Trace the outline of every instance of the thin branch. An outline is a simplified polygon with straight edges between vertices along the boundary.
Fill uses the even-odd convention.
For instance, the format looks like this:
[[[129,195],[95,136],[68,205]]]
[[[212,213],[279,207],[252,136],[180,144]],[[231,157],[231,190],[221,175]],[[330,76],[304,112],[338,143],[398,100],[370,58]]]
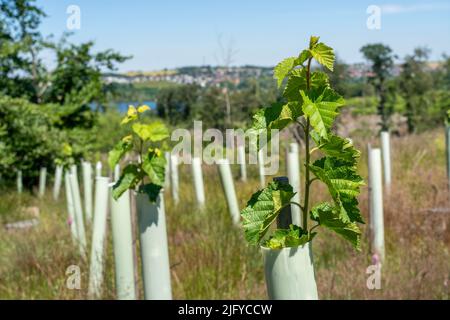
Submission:
[[[313,182],[317,180],[320,180],[316,177],[312,179],[310,179],[308,184],[311,185],[312,183]]]
[[[290,203],[289,201],[289,204],[293,204],[299,206],[297,207],[301,207],[300,208],[303,212],[303,206],[296,202],[291,201]]]
[[[309,231],[310,235],[312,231],[316,228],[320,226],[320,223],[317,224],[310,229]]]
[[[302,126],[303,130],[307,130],[306,129],[305,125],[300,121],[299,120],[295,121],[300,125]]]

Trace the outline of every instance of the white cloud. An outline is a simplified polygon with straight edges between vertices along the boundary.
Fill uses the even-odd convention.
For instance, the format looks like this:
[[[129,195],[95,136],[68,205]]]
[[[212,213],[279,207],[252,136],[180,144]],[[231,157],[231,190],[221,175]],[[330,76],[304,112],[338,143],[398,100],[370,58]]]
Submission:
[[[396,4],[389,4],[381,5],[381,12],[385,14],[396,14],[410,12],[425,12],[442,10],[446,10],[450,9],[450,3],[423,3],[421,4],[404,5]]]

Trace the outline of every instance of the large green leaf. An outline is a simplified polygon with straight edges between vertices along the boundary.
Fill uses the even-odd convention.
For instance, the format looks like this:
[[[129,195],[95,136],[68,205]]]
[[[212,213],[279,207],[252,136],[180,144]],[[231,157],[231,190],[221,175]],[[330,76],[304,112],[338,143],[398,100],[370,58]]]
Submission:
[[[332,48],[328,46],[323,43],[316,43],[318,44],[314,45],[310,51],[315,60],[327,68],[331,71],[333,71],[333,63],[334,65],[335,56]]]
[[[340,208],[335,207],[330,204],[325,202],[318,205],[311,209],[311,219],[316,221],[320,223],[320,225],[325,227],[335,232],[341,236],[345,239],[351,242],[356,249],[360,250],[360,240],[361,232],[356,223],[354,222],[344,222],[340,217]]]
[[[356,149],[350,139],[343,138],[333,134],[328,135],[328,140],[322,139],[317,135],[312,134],[312,136],[319,149],[323,152],[328,156],[343,160],[349,164],[347,165],[355,166],[360,156],[360,151]]]
[[[307,93],[301,89],[300,93],[303,99],[302,109],[304,113],[309,119],[314,130],[318,133],[321,138],[327,139],[334,120],[338,113],[336,112],[338,108],[344,104],[344,100],[339,95],[329,88],[325,88],[321,93],[319,89],[312,89]]]
[[[331,195],[337,207],[341,209],[339,213],[343,222],[357,221],[361,222],[363,221],[356,203],[356,206],[354,201],[360,192],[360,188],[364,183],[363,179],[356,173],[354,168],[347,165],[347,163],[334,157],[325,157],[314,162],[310,167],[311,170],[317,178],[326,184]]]
[[[113,187],[112,196],[116,201],[126,190],[134,188],[141,179],[142,179],[143,175],[141,171],[139,170],[138,166],[133,164],[128,164],[124,169],[119,179]]]
[[[289,103],[285,104],[281,103],[273,103],[270,107],[264,108],[259,110],[253,117],[254,119],[252,128],[256,130],[269,129],[276,129],[280,130],[284,128],[292,122],[296,121],[296,119],[302,115],[302,111],[301,106],[297,103]]]
[[[131,136],[126,136],[128,137],[123,138],[120,142],[116,144],[114,148],[109,152],[108,157],[108,163],[110,168],[113,169],[115,166],[126,153],[132,149],[133,145]]]
[[[143,170],[147,175],[152,183],[160,186],[164,185],[165,175],[165,171],[166,159],[159,150],[152,150],[147,154],[143,160],[142,167]]]
[[[290,74],[285,88],[283,92],[283,96],[289,101],[293,101],[302,103],[302,98],[299,90],[307,91],[306,68],[292,70]],[[314,89],[323,91],[325,88],[329,87],[328,77],[325,73],[318,71],[311,73],[310,82],[310,89]]]
[[[303,113],[300,104],[295,102],[289,102],[285,104],[281,103],[274,103],[269,107],[261,109],[253,116],[253,120],[252,131],[255,134],[266,134],[267,142],[271,139],[271,130],[276,129],[281,130],[297,120]],[[264,146],[258,141],[258,149]]]
[[[169,137],[169,132],[166,126],[161,122],[157,121],[150,124],[135,123],[132,127],[133,131],[144,141],[150,141],[155,142],[163,140]]]
[[[275,66],[274,71],[274,77],[277,81],[278,88],[279,87],[280,87],[284,79],[288,74],[297,64],[296,65],[297,59],[297,57],[290,57],[283,60]]]
[[[308,50],[306,49],[302,51],[296,61],[297,65],[303,65],[303,63],[311,57],[311,52]]]
[[[279,88],[281,86],[283,81],[295,67],[302,65],[305,61],[311,57],[311,52],[308,50],[303,50],[299,55],[298,57],[290,57],[283,60],[279,63],[277,65],[274,69],[274,78],[277,79],[277,84]]]
[[[253,194],[246,207],[240,212],[243,219],[243,226],[245,233],[245,237],[250,244],[258,244],[266,233],[269,227],[275,220],[282,208],[288,205],[294,194],[292,187],[289,184],[277,181],[269,183],[267,187]]]

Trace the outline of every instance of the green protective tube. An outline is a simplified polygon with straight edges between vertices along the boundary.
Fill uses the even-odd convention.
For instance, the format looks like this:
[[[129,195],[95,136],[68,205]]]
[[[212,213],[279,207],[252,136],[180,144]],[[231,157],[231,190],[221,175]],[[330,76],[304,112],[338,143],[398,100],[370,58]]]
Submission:
[[[136,196],[136,201],[139,225],[141,255],[144,290],[144,296],[146,300],[172,300],[169,258],[168,249],[163,192],[160,192],[156,204],[150,202],[147,194],[139,193]]]
[[[111,197],[111,217],[113,244],[115,271],[116,294],[119,300],[135,300],[136,298],[135,288],[134,267],[132,235],[131,209],[130,206],[130,192],[126,190],[117,201]]]
[[[23,187],[22,172],[23,171],[19,170],[17,172],[17,191],[20,195],[23,191]]]
[[[310,242],[300,247],[291,247],[280,249],[272,249],[261,247],[263,258],[267,291],[269,299],[276,300],[317,300],[318,296],[314,270],[311,243]]]

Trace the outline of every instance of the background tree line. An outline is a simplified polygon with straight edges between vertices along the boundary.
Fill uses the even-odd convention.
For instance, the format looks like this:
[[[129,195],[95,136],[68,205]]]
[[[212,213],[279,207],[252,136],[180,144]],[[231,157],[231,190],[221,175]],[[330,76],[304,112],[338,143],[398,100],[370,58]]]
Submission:
[[[104,82],[103,75],[116,70],[117,65],[130,58],[112,50],[95,52],[93,42],[75,44],[70,42],[70,34],[64,34],[61,39],[56,40],[50,35],[44,35],[38,30],[46,14],[31,0],[0,0],[0,155],[0,174],[5,181],[13,181],[17,170],[22,170],[25,179],[34,180],[40,166],[53,167],[56,161],[63,163],[77,161],[81,158],[96,160],[101,153],[107,152],[122,133],[119,123],[120,116],[114,101],[139,101],[156,100],[157,107],[146,121],[161,117],[171,127],[191,127],[194,120],[203,120],[204,126],[222,129],[230,127],[249,127],[251,116],[258,107],[282,100],[274,79],[269,75],[242,77],[240,82],[231,81],[226,77],[214,84],[203,86],[194,84],[182,85],[165,82],[124,84]],[[379,43],[363,46],[360,51],[368,62],[362,76],[356,77],[352,72],[352,67],[338,58],[333,72],[329,74],[332,86],[348,99],[349,107],[361,113],[376,113],[379,117],[381,130],[394,130],[391,118],[394,112],[406,116],[409,133],[419,132],[442,124],[450,107],[450,57],[444,55],[439,63],[432,65],[429,60],[430,49],[419,47],[400,60],[388,46]],[[41,60],[44,53],[52,55],[56,65],[51,69]],[[186,67],[190,74],[196,74],[196,67]]]

